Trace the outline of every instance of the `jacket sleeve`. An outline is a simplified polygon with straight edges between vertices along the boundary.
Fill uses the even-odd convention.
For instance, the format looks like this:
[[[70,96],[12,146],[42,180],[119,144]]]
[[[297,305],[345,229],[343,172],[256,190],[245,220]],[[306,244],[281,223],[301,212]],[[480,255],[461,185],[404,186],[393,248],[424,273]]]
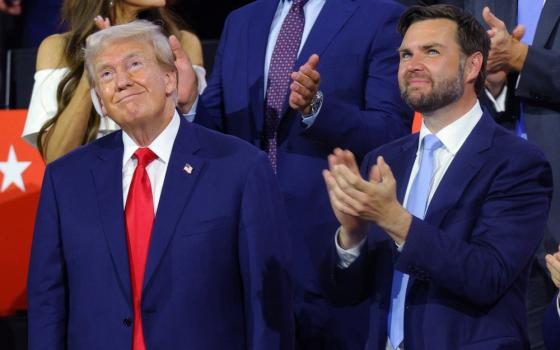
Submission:
[[[67,308],[67,300],[68,294],[66,269],[59,222],[58,205],[51,172],[48,167],[44,177],[32,244],[31,256],[29,269],[27,294],[28,298],[28,341],[30,350],[40,349],[45,350],[60,350],[65,349],[66,340]]]

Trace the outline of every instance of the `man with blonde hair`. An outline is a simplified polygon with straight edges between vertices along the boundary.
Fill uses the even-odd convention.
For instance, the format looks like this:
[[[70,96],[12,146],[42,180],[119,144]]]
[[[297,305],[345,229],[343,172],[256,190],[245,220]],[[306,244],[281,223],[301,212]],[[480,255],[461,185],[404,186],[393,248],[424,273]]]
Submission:
[[[99,98],[103,112],[123,129],[76,150],[48,165],[45,174],[32,248],[28,285],[30,349],[264,349],[291,349],[293,345],[293,326],[291,307],[290,257],[279,190],[266,155],[244,142],[189,123],[178,115],[175,108],[177,77],[173,54],[158,26],[142,20],[98,31],[88,38],[85,53],[88,77]]]

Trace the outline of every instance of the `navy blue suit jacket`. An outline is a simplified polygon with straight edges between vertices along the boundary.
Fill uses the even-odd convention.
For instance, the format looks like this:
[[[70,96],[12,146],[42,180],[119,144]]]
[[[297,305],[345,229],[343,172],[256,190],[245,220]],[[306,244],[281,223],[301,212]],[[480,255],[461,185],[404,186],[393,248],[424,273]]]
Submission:
[[[291,312],[290,251],[280,193],[266,155],[240,140],[214,132],[182,120],[172,151],[155,219],[145,274],[141,306],[145,340],[148,349],[293,349],[293,316]],[[28,285],[29,323],[29,349],[130,349],[132,338],[132,315],[130,277],[124,219],[122,183],[123,136],[120,131],[111,134],[73,152],[48,166],[45,174],[33,240]],[[187,162],[194,169],[190,175],[182,169]]]
[[[367,310],[363,309],[361,314],[352,314],[343,321],[330,325],[332,312],[325,306],[314,284],[318,252],[327,250],[332,239],[331,232],[338,226],[330,206],[321,171],[327,167],[327,157],[336,146],[351,149],[360,159],[370,150],[409,132],[413,113],[401,101],[397,83],[398,49],[401,39],[396,30],[397,21],[404,8],[387,0],[327,0],[312,29],[294,66],[296,71],[314,52],[321,57],[317,68],[321,75],[321,89],[324,95],[324,102],[315,123],[308,129],[301,121],[301,115],[287,106],[287,99],[278,132],[278,178],[285,201],[291,226],[290,232],[295,246],[294,261],[298,286],[296,296],[300,334],[313,332],[305,324],[313,324],[315,329],[321,328],[325,337],[335,334],[346,326],[351,334],[345,336],[359,349],[363,348]],[[264,92],[264,66],[266,49],[271,23],[278,5],[278,0],[258,0],[235,11],[227,18],[215,60],[214,69],[208,81],[208,86],[201,97],[195,122],[241,138],[263,148],[265,99]],[[363,328],[362,337],[355,332]],[[303,289],[313,291],[303,295]]]
[[[545,312],[544,316],[543,325],[543,338],[545,342],[547,349],[551,350],[555,350],[560,349],[560,318],[557,307],[558,294],[556,294]]]
[[[368,349],[385,349],[387,338],[387,323],[393,268],[410,275],[406,299],[404,348],[408,350],[428,349],[433,350],[462,349],[528,349],[525,299],[528,275],[534,254],[542,238],[552,192],[552,184],[550,167],[541,152],[536,147],[496,125],[491,116],[485,113],[454,158],[432,198],[424,221],[414,217],[402,252],[398,253],[394,244],[385,233],[373,226],[362,254],[348,269],[334,269],[334,280],[325,275],[335,299],[345,302],[354,302],[368,297],[371,304]],[[402,203],[418,147],[418,135],[414,134],[380,148],[366,157],[363,172],[368,174],[378,155],[383,155],[393,172],[397,182],[397,196]],[[335,267],[335,261],[329,261],[328,266]]]

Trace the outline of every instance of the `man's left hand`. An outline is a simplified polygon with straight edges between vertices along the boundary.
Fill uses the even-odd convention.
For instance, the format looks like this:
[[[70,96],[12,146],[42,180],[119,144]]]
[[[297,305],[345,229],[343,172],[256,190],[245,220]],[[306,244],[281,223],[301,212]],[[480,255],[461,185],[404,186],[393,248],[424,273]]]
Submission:
[[[491,41],[491,46],[487,66],[487,71],[493,73],[502,70],[506,71],[513,70],[520,72],[523,67],[528,51],[528,46],[520,41],[524,34],[525,30],[522,25],[517,26],[511,34],[508,31],[504,22],[495,16],[488,7],[485,7],[482,14],[485,21],[491,28],[487,31]]]
[[[301,112],[304,116],[311,114],[311,103],[316,94],[319,89],[320,79],[320,75],[316,68],[319,61],[319,55],[314,54],[309,57],[307,62],[299,68],[298,72],[292,72],[291,77],[293,81],[290,86],[291,92],[289,98],[290,107]]]
[[[331,169],[331,173],[340,188],[344,194],[350,200],[345,200],[345,205],[353,211],[355,215],[365,220],[370,221],[375,223],[389,234],[393,240],[400,244],[405,241],[413,217],[404,209],[398,201],[396,195],[396,181],[388,164],[385,163],[383,157],[379,156],[376,164],[371,169],[369,181],[364,180],[359,175],[351,171],[345,164],[337,164]]]

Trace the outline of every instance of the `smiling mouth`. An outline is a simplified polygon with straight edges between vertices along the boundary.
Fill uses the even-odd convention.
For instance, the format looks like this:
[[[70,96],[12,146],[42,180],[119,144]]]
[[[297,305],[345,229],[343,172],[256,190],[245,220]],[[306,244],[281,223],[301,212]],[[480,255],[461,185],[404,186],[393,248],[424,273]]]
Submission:
[[[120,98],[116,103],[126,102],[128,100],[142,94],[142,92],[136,92],[138,93],[133,93]]]

